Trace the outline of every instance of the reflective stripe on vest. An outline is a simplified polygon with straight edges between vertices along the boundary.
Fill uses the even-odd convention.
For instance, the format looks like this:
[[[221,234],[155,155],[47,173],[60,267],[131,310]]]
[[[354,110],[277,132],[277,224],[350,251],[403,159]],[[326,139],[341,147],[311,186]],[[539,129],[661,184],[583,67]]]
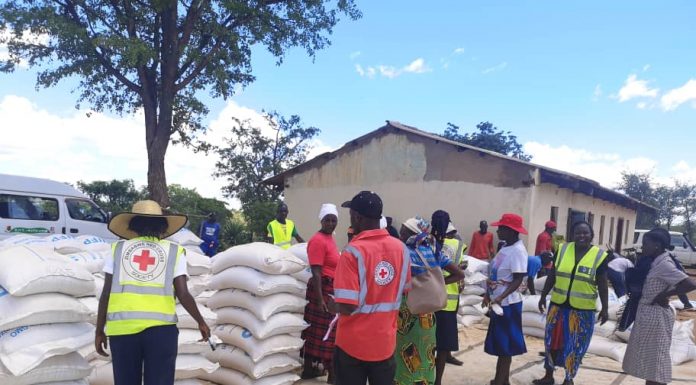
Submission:
[[[395,295],[395,301],[391,302],[384,302],[372,304],[367,304],[366,299],[368,290],[367,283],[367,278],[365,260],[361,252],[352,246],[348,245],[344,250],[350,252],[357,260],[359,280],[359,290],[357,294],[358,304],[357,309],[351,314],[365,314],[379,312],[383,312],[398,311],[401,303],[402,294],[406,284],[406,279],[410,262],[410,252],[404,244],[402,267],[398,289]],[[334,295],[341,298],[352,299],[354,298],[355,291],[349,290],[334,290]]]
[[[553,289],[551,301],[557,304],[561,304],[565,303],[567,298],[571,306],[578,309],[587,310],[592,310],[596,309],[596,300],[598,296],[598,292],[596,282],[596,275],[597,269],[601,263],[606,257],[606,253],[601,249],[593,245],[576,265],[575,260],[575,243],[568,243],[563,245],[557,257],[556,274],[556,282]]]
[[[114,248],[114,270],[107,313],[106,335],[121,335],[134,334],[153,326],[176,324],[177,320],[174,285],[173,286],[174,273],[178,258],[179,248],[177,244],[167,241],[154,241],[138,238],[128,241],[118,241]],[[157,282],[141,282],[122,275],[122,266],[125,270],[124,257],[128,247],[133,246],[136,242],[155,244],[151,249],[167,250],[163,275]],[[137,250],[147,250],[147,246],[138,248]],[[157,258],[158,251],[155,256],[150,257],[153,261]],[[143,263],[152,262],[145,259]],[[161,257],[162,250],[158,253]]]
[[[454,282],[445,286],[447,297],[447,302],[446,306],[443,311],[458,311],[459,293],[459,282]],[[460,243],[461,241],[454,239],[448,238],[444,240],[444,244],[448,246],[454,250],[454,254],[453,262],[457,267],[461,261],[462,254],[456,255],[459,250]],[[446,279],[450,274],[450,273],[443,269],[443,275]]]
[[[278,246],[284,249],[288,249],[291,245],[293,232],[294,232],[294,222],[286,218],[285,231],[283,229],[282,224],[275,220],[270,222],[272,238],[273,238],[274,245]]]

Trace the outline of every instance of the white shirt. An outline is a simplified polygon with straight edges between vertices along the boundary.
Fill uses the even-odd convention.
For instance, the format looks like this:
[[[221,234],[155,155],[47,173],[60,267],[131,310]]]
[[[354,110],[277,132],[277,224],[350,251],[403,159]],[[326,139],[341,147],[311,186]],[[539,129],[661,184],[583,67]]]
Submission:
[[[187,267],[187,262],[185,250],[179,257],[176,264],[174,272],[174,278],[183,275],[188,276]],[[103,272],[109,274],[113,275],[114,269],[114,262],[113,253],[110,253],[104,257],[104,263]]]
[[[491,268],[497,264],[497,282],[502,281],[509,282],[513,281],[513,274],[518,273],[522,273],[526,274],[527,270],[528,254],[526,248],[520,239],[514,245],[503,247],[497,254],[491,262]],[[522,294],[517,290],[510,294],[502,301],[501,305],[506,306],[520,302],[523,300]],[[499,283],[491,295],[491,300],[493,300],[505,292],[508,286]]]
[[[635,267],[634,266],[634,265],[629,259],[622,257],[618,257],[608,263],[608,267],[616,272],[625,273],[627,269]]]

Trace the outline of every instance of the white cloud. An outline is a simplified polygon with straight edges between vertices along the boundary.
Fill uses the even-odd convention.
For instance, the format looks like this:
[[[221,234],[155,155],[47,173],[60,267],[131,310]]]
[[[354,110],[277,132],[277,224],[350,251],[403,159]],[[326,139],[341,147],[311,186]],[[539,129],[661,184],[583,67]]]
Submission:
[[[349,57],[352,61],[353,60],[359,57],[362,53],[359,51],[355,51],[351,53],[350,53]]]
[[[492,67],[484,69],[482,72],[483,75],[501,71],[505,69],[507,66],[508,65],[507,62],[503,62],[493,67]]]
[[[683,104],[690,101],[696,101],[696,79],[691,79],[682,86],[669,91],[661,97],[661,103],[662,109],[666,111],[671,111],[676,109]]]
[[[601,86],[601,84],[597,84],[594,89],[592,101],[598,101],[602,95],[603,94]]]
[[[9,51],[6,43],[14,37],[12,31],[6,28],[0,28],[0,61],[5,61],[14,59]],[[35,34],[27,30],[22,33],[21,41],[29,44],[40,45],[47,45],[49,41],[49,34]],[[20,68],[25,69],[29,67],[27,59],[20,58],[17,66]]]
[[[657,97],[659,90],[656,88],[649,88],[647,80],[638,80],[636,74],[630,74],[628,77],[623,86],[619,91],[618,96],[619,102],[625,102],[632,99],[640,97],[654,98]]]
[[[643,71],[644,72],[648,71],[651,67],[651,65],[650,64],[646,64],[645,66],[644,64]]]
[[[418,58],[401,68],[390,65],[382,65],[363,67],[359,64],[355,64],[356,71],[360,76],[372,78],[378,73],[382,76],[391,79],[395,78],[407,73],[420,74],[433,71],[425,62],[424,58]]]
[[[645,102],[638,102],[636,106],[639,109],[646,109],[648,108],[648,104]]]
[[[64,115],[49,112],[25,98],[12,95],[6,95],[0,99],[0,134],[4,138],[0,150],[0,173],[18,174],[52,179],[73,184],[79,180],[87,181],[119,179],[133,179],[137,187],[147,184],[147,153],[145,148],[142,113],[129,116],[117,117],[91,112],[91,117],[87,117],[88,110],[76,110]],[[225,182],[212,177],[217,159],[217,154],[196,153],[182,146],[170,145],[166,157],[165,166],[168,184],[176,183],[189,188],[195,188],[202,196],[213,197],[230,202],[232,207],[238,207],[238,203],[223,198],[221,190]],[[263,134],[270,135],[275,134],[261,113],[230,101],[226,106],[210,123],[207,131],[201,138],[213,144],[222,145],[235,119],[248,120],[262,128]],[[312,156],[331,150],[329,146],[316,139]]]
[[[465,48],[459,47],[460,48],[456,48],[453,52],[454,55],[460,55],[464,53],[465,53]]]

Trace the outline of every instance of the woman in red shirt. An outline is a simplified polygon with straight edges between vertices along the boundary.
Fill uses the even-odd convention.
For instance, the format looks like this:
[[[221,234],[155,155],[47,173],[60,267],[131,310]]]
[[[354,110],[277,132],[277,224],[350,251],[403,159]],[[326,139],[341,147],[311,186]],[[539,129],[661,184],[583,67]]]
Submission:
[[[319,218],[321,222],[321,229],[309,240],[307,248],[308,258],[312,273],[312,277],[307,285],[306,298],[308,302],[305,308],[305,321],[311,325],[302,332],[302,338],[305,342],[303,350],[304,362],[304,369],[301,377],[304,379],[318,377],[324,373],[317,368],[320,362],[328,372],[327,383],[333,383],[333,372],[332,359],[334,350],[335,334],[335,328],[331,330],[329,337],[326,341],[322,340],[326,334],[335,312],[328,307],[330,297],[334,294],[333,284],[336,266],[339,258],[339,252],[333,234],[337,224],[337,210],[334,204],[323,204],[320,211]]]

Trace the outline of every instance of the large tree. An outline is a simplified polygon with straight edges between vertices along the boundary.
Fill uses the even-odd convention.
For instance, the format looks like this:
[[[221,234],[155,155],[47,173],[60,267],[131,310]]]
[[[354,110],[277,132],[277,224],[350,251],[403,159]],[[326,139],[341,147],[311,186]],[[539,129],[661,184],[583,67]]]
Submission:
[[[95,181],[91,182],[77,181],[78,189],[87,195],[104,210],[113,214],[125,211],[129,211],[135,202],[143,198],[143,194],[135,186],[133,180],[114,180],[108,181]]]
[[[234,120],[229,138],[225,144],[217,149],[220,159],[217,163],[216,176],[225,178],[229,184],[224,189],[226,196],[240,200],[244,214],[251,230],[257,236],[264,232],[266,222],[273,217],[281,193],[272,187],[261,183],[266,179],[304,162],[311,147],[311,140],[321,131],[314,127],[304,127],[299,117],[294,115],[289,118],[283,117],[276,113],[265,114],[267,126],[271,128],[268,134],[264,134],[263,129],[249,121]]]
[[[469,133],[461,134],[459,132],[460,127],[452,123],[448,123],[443,135],[445,138],[492,151],[520,159],[526,161],[530,161],[531,157],[523,151],[522,146],[517,140],[517,137],[509,131],[504,131],[499,129],[488,121],[477,124],[475,131]]]
[[[124,0],[5,0],[0,7],[0,33],[0,44],[7,44],[9,59],[0,62],[0,71],[12,72],[22,61],[32,66],[43,64],[37,77],[37,87],[50,87],[67,78],[79,79],[78,103],[87,102],[96,111],[108,110],[123,114],[143,109],[145,123],[145,139],[148,156],[148,187],[151,197],[165,206],[169,204],[164,164],[165,155],[170,141],[193,145],[205,145],[196,141],[196,133],[203,129],[201,119],[209,111],[199,97],[199,91],[208,91],[214,97],[230,98],[236,86],[252,83],[251,51],[256,46],[265,46],[281,63],[286,51],[292,47],[302,47],[312,56],[329,43],[327,36],[338,21],[341,13],[353,19],[361,16],[352,0],[166,0],[146,1]],[[26,37],[47,36],[46,42]]]

